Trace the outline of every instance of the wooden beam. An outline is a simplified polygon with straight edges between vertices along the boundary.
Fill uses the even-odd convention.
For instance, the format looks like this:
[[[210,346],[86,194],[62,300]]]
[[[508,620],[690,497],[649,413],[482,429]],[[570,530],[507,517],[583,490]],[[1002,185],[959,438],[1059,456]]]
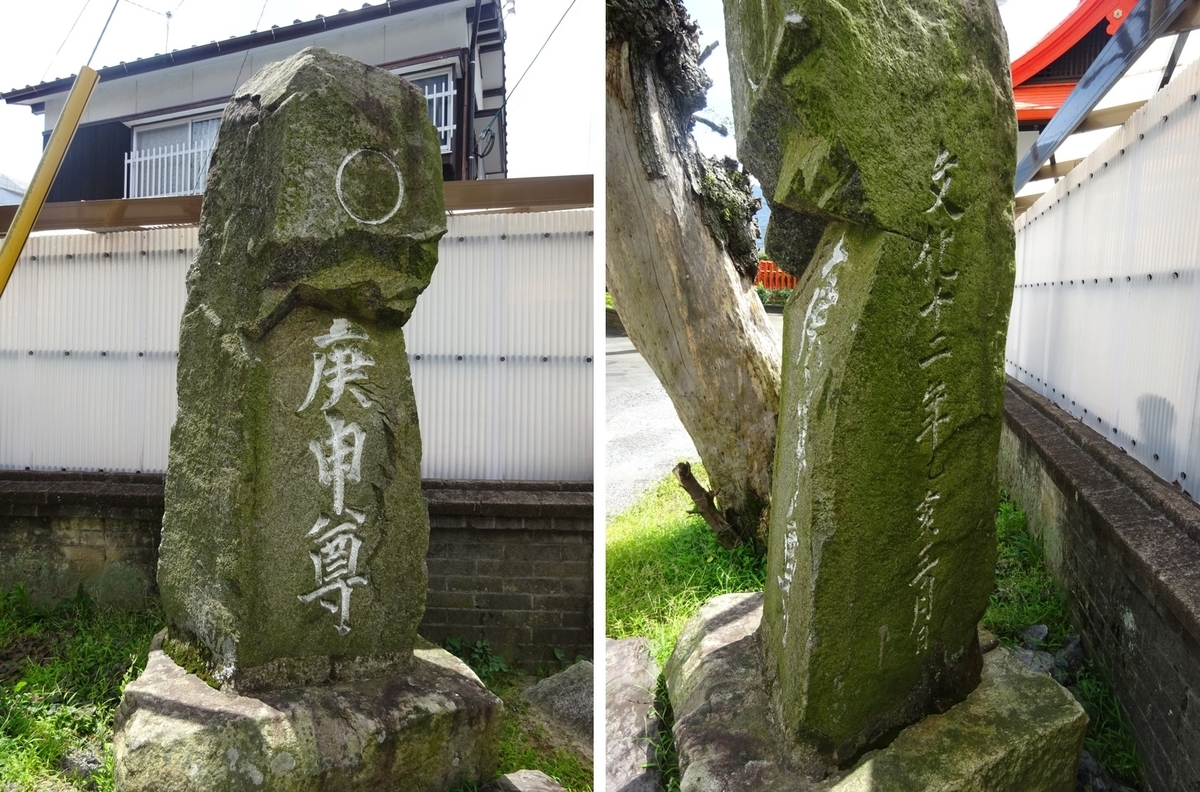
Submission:
[[[594,177],[590,175],[580,175],[454,182],[445,182],[446,211],[508,210],[519,211],[544,211],[593,206]],[[199,223],[202,195],[165,198],[128,199],[51,203],[45,205],[34,226],[34,231],[65,230],[111,231],[147,226],[194,225]],[[0,228],[8,228],[17,207],[0,206]]]
[[[1181,11],[1179,16],[1167,31],[1169,33],[1177,33],[1184,32],[1200,28],[1200,0],[1189,0],[1188,5]]]
[[[529,210],[549,210],[588,207],[593,206],[594,180],[592,174],[582,175],[445,182],[445,204],[447,211],[493,210],[502,209]]]
[[[1058,161],[1054,163],[1048,163],[1040,168],[1035,174],[1031,181],[1052,178],[1058,178],[1066,175],[1075,167],[1083,161],[1083,158],[1078,159]]]
[[[1091,111],[1077,128],[1076,133],[1096,130],[1123,125],[1138,109],[1145,105],[1146,99],[1132,103]]]
[[[1031,194],[1033,195],[1017,196],[1015,199],[1015,213],[1018,217],[1027,210],[1039,199],[1045,194],[1043,193]]]

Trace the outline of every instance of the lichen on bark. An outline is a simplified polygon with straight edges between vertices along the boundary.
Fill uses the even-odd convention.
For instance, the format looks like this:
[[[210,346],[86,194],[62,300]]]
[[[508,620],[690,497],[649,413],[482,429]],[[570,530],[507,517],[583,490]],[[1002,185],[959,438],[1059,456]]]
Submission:
[[[778,404],[779,345],[753,288],[758,263],[752,219],[758,203],[749,192],[749,180],[735,163],[706,159],[692,140],[693,114],[704,106],[709,81],[700,68],[699,30],[679,0],[611,0],[608,4],[606,78],[608,233],[607,284],[629,336],[665,387],[710,476],[709,491],[697,499],[697,510],[713,512],[710,501],[725,519],[712,526],[727,542],[729,530],[740,541],[762,550]]]

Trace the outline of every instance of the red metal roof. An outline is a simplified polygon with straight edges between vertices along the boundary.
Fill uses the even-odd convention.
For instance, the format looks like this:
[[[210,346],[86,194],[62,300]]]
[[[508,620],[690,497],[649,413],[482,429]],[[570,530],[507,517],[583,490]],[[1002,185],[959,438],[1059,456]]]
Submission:
[[[1012,63],[1012,79],[1018,122],[1032,122],[1049,120],[1061,105],[1074,86],[1074,82],[1047,83],[1032,85],[1024,84],[1060,58],[1103,20],[1109,21],[1105,31],[1111,36],[1119,27],[1135,5],[1137,0],[1082,0],[1075,10],[1026,53]]]

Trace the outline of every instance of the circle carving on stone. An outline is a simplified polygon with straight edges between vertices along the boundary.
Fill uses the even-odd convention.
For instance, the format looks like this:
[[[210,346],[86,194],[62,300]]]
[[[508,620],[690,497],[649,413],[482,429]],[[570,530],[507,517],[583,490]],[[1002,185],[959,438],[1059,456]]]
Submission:
[[[354,151],[343,160],[337,171],[335,183],[337,197],[343,208],[351,218],[362,224],[375,225],[388,221],[398,210],[404,198],[403,178],[395,162],[389,156],[379,151],[365,148]]]

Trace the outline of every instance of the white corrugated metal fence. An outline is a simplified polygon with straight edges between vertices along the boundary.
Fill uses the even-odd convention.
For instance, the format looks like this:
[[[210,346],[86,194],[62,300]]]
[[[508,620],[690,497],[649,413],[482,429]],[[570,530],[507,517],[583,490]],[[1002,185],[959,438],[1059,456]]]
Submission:
[[[425,478],[584,480],[592,479],[592,390],[594,370],[592,346],[592,210],[452,216],[440,249],[440,262],[405,331],[422,429]],[[34,236],[29,240],[0,306],[0,469],[160,472],[165,470],[170,427],[175,415],[175,377],[179,322],[185,299],[184,275],[197,250],[195,227],[107,233]]]
[[[1177,481],[1182,489],[1196,494],[1200,467],[1200,109],[1200,64],[1194,64],[1156,95],[1120,129],[1035,204],[1017,221],[1017,276],[1006,350],[1007,372],[1112,441],[1168,482]]]

